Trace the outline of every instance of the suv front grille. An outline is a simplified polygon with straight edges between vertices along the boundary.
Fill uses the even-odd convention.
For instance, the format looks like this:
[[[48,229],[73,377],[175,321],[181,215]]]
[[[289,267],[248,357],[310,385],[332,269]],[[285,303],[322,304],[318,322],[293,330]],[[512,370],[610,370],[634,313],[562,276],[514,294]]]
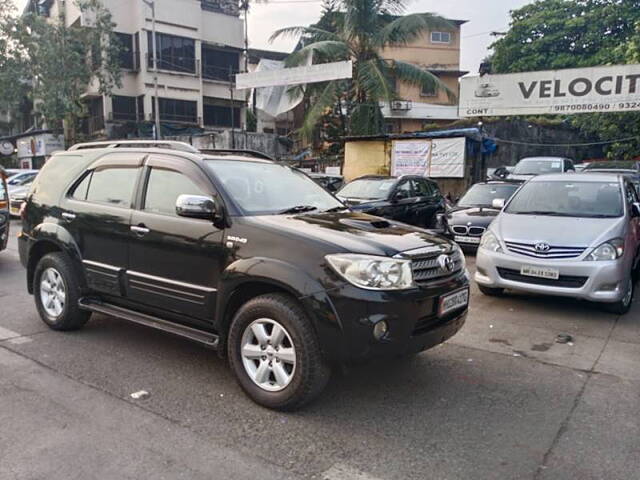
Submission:
[[[423,257],[412,258],[412,269],[414,280],[418,283],[429,281],[435,279],[439,279],[455,275],[462,270],[462,259],[460,254],[457,250],[448,254],[439,254]],[[452,259],[453,265],[452,270],[447,270],[441,266],[439,259],[442,255],[447,256]]]
[[[505,241],[506,246],[509,251],[521,255],[538,258],[559,259],[575,258],[580,256],[586,249],[585,247],[557,246],[550,246],[547,251],[536,251],[535,244],[507,241]]]
[[[498,267],[497,270],[501,278],[508,280],[531,284],[560,287],[569,288],[580,288],[585,284],[589,277],[579,276],[560,275],[558,280],[534,277],[522,275],[519,271],[505,268]]]

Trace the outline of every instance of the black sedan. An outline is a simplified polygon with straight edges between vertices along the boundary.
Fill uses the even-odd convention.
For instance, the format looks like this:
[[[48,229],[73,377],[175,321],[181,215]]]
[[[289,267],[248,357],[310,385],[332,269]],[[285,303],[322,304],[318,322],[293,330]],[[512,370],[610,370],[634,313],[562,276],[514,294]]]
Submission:
[[[474,184],[462,197],[455,206],[450,209],[444,217],[444,228],[447,236],[451,238],[462,247],[475,249],[479,245],[481,236],[489,225],[501,210],[500,204],[504,204],[520,186],[520,184],[507,182],[491,181]]]
[[[353,210],[367,213],[425,228],[432,228],[436,226],[437,216],[445,211],[445,200],[435,182],[425,177],[409,175],[398,177],[368,175],[353,180],[337,192],[336,196]]]

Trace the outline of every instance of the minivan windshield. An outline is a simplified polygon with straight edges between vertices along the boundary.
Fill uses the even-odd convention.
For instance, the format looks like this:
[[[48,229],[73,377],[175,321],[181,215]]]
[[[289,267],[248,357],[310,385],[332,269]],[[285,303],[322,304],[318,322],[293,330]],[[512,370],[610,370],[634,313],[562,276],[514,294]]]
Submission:
[[[602,218],[619,217],[623,215],[623,202],[619,182],[592,182],[580,181],[568,181],[533,181],[525,184],[514,196],[505,209],[505,213],[573,217]]]
[[[458,202],[457,206],[465,207],[470,206],[484,206],[491,207],[494,199],[501,199],[508,200],[518,188],[518,185],[498,184],[476,184],[469,189]]]
[[[225,189],[245,215],[262,215],[333,210],[343,208],[343,204],[303,173],[284,165],[274,163],[245,161],[217,160],[212,159],[205,162],[206,166],[217,178],[221,182]]]
[[[538,175],[550,173],[559,173],[563,171],[561,159],[526,158],[521,160],[520,160],[514,169],[513,174],[518,175]]]
[[[337,194],[339,196],[343,198],[348,198],[366,200],[378,200],[385,199],[388,197],[390,190],[396,181],[394,178],[368,178],[364,179],[357,179],[344,186]]]

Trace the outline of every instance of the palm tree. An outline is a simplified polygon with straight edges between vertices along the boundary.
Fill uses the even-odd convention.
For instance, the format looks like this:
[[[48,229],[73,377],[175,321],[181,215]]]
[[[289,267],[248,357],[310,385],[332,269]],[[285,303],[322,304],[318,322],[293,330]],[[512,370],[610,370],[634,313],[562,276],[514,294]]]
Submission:
[[[380,108],[380,102],[390,103],[397,98],[395,86],[396,80],[427,89],[445,91],[451,100],[456,96],[433,74],[410,63],[382,57],[383,50],[387,47],[410,44],[421,37],[427,30],[438,29],[453,30],[454,26],[448,20],[431,13],[399,15],[404,9],[403,0],[336,0],[338,11],[326,10],[320,22],[312,26],[289,27],[277,31],[271,36],[271,41],[281,37],[293,37],[301,39],[296,50],[286,59],[286,66],[299,66],[308,63],[310,57],[313,64],[349,60],[353,61],[353,77],[349,80],[338,80],[308,86],[305,93],[312,98],[300,133],[307,141],[312,138],[314,128],[325,113],[332,108],[347,119],[346,133],[353,135],[377,134],[382,131],[383,120]]]

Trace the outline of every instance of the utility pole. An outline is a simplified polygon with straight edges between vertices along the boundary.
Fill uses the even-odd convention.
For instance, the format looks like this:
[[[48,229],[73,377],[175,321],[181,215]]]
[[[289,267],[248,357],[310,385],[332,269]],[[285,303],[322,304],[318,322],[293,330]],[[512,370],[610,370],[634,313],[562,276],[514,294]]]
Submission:
[[[231,65],[229,68],[229,79],[230,97],[231,111],[230,109],[231,117],[231,145],[232,149],[236,149],[235,138],[235,126],[234,103],[234,85],[233,68]]]
[[[145,4],[151,8],[152,18],[152,46],[153,50],[152,59],[154,78],[155,100],[154,98],[155,108],[155,139],[157,140],[162,138],[161,126],[160,119],[159,98],[158,75],[157,50],[156,23],[155,4],[155,0],[142,0]]]

